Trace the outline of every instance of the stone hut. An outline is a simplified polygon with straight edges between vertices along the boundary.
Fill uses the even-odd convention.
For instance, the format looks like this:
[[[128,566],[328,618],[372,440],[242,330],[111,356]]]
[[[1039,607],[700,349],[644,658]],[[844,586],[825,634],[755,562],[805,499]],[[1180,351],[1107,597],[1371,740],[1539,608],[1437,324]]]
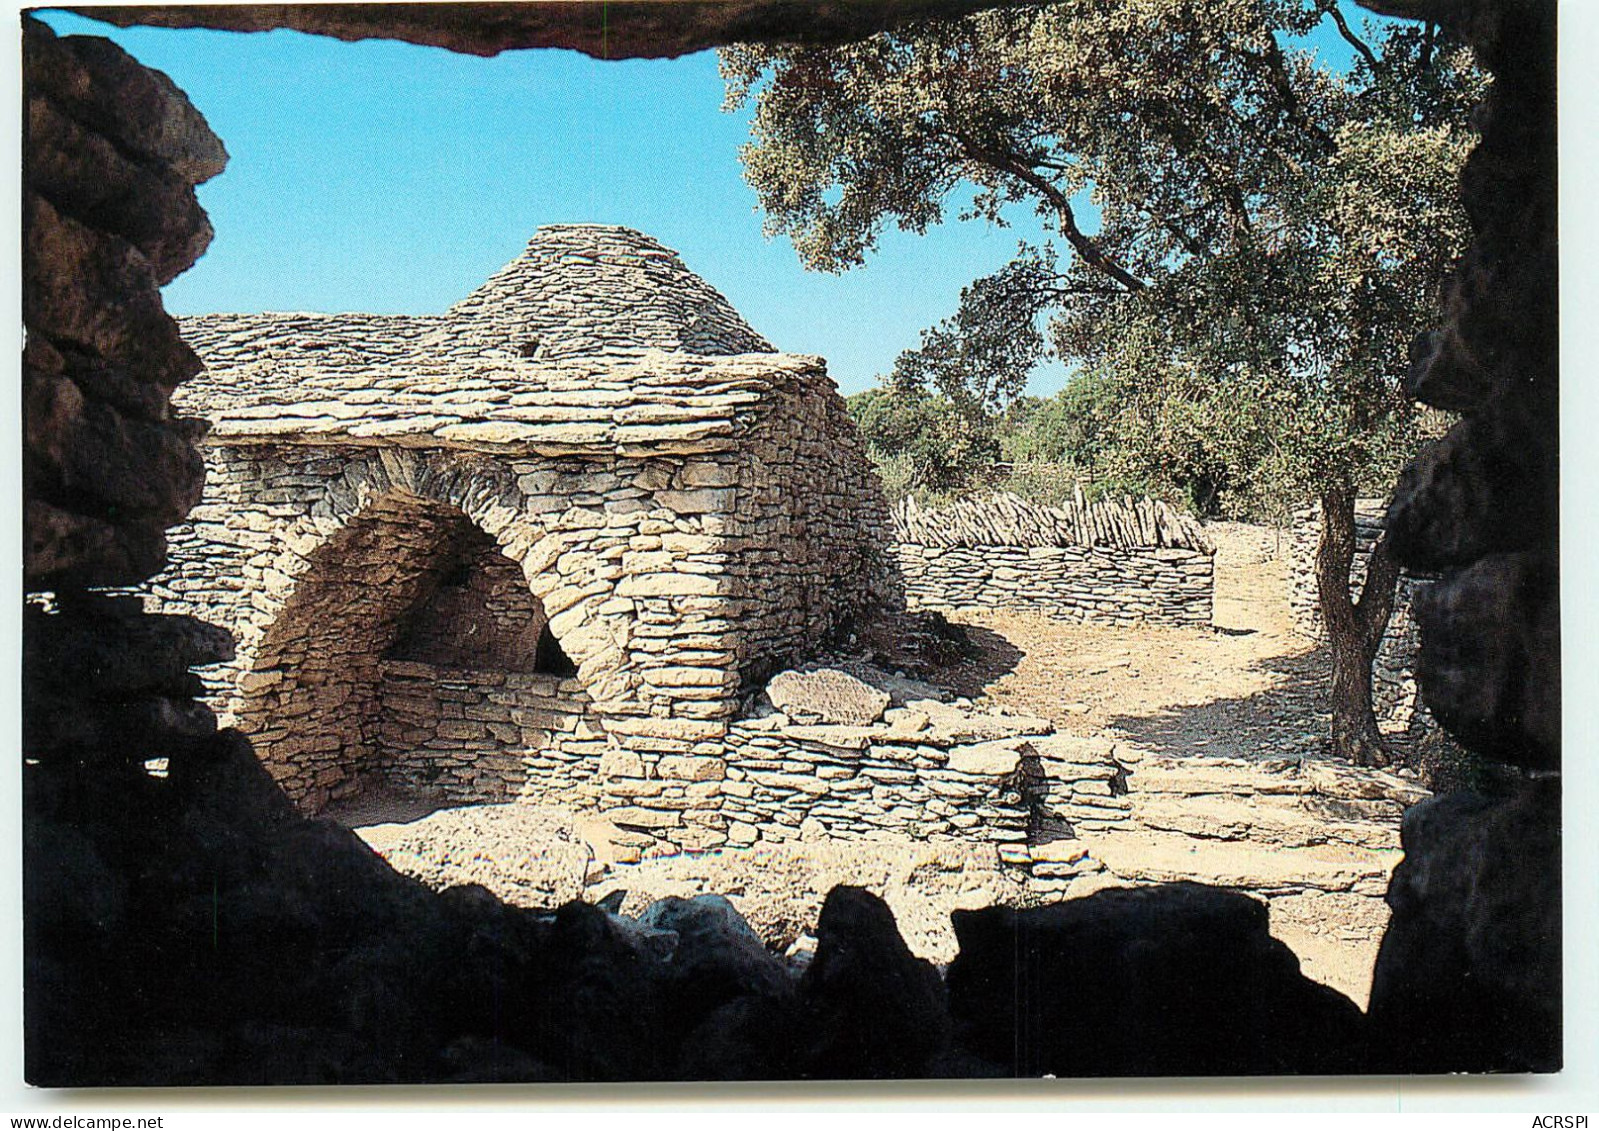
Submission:
[[[239,639],[237,657],[207,687],[222,717],[248,734],[266,765],[303,808],[313,812],[374,776],[466,801],[549,794],[602,808],[627,802],[607,793],[606,759],[632,767],[666,758],[716,758],[745,691],[774,670],[814,651],[894,589],[885,500],[822,359],[775,352],[720,295],[653,238],[621,227],[566,225],[541,228],[522,255],[441,316],[286,314],[206,315],[182,320],[183,333],[209,367],[175,396],[184,414],[208,418],[206,498],[170,536],[170,567],[151,584],[161,607],[227,625]],[[683,843],[715,843],[715,829],[689,830]]]

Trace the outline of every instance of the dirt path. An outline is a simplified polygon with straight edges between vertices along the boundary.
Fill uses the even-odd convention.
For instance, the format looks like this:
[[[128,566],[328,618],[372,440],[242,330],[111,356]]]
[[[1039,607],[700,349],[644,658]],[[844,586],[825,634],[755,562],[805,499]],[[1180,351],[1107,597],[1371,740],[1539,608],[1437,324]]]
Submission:
[[[1075,625],[1032,614],[972,612],[955,615],[981,651],[977,658],[945,668],[936,679],[977,700],[1049,718],[1063,731],[1084,735],[1110,735],[1148,755],[1185,759],[1200,756],[1255,760],[1330,759],[1327,690],[1331,679],[1326,654],[1292,631],[1286,540],[1267,527],[1214,523],[1206,528],[1217,547],[1213,627],[1188,629]],[[1296,951],[1306,975],[1340,990],[1364,1007],[1387,910],[1380,898],[1347,892],[1323,892],[1309,888],[1268,898],[1272,933]],[[1197,850],[1221,859],[1262,848],[1242,842],[1174,840],[1162,847],[1124,836],[1118,843],[1125,866],[1153,875],[1192,859],[1193,880],[1211,880]],[[1264,847],[1292,873],[1295,849]]]
[[[1038,614],[966,612],[956,615],[982,650],[982,657],[945,670],[942,679],[971,697],[1048,717],[1062,730],[1082,735],[1114,733],[1153,753],[1262,758],[1321,754],[1327,729],[1325,657],[1292,632],[1288,601],[1287,547],[1270,528],[1216,523],[1208,528],[1217,545],[1215,628],[1118,627],[1066,624]]]

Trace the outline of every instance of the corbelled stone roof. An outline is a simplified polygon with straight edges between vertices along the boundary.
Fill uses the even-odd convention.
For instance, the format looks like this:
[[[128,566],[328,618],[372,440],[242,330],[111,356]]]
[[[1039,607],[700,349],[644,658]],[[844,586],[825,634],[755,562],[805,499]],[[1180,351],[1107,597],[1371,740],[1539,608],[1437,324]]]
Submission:
[[[183,385],[173,397],[179,411],[211,419],[213,442],[426,443],[563,451],[704,444],[711,437],[732,435],[738,415],[777,387],[827,379],[820,359],[777,354],[714,289],[653,238],[630,229],[597,224],[541,227],[522,254],[442,316],[286,313],[201,315],[180,319],[184,336],[206,363],[207,371]]]
[[[477,344],[486,350],[509,347],[519,355],[543,360],[597,354],[626,354],[653,349],[712,355],[772,351],[773,347],[747,324],[722,295],[683,265],[677,254],[645,234],[623,227],[596,225],[561,225],[541,228],[520,257],[505,266],[468,297],[451,307],[425,346],[444,336]]]
[[[773,353],[708,357],[660,352],[602,365],[590,359],[551,364],[516,360],[468,359],[296,369],[277,360],[251,361],[200,376],[180,389],[182,410],[211,419],[211,443],[365,444],[523,451],[549,455],[609,452],[625,455],[704,452],[729,448],[772,393],[785,390],[801,397],[832,387],[821,358]]]
[[[520,255],[442,315],[399,315],[276,313],[199,315],[180,319],[185,338],[213,368],[264,356],[327,365],[389,362],[416,355],[431,358],[524,358],[547,361],[576,357],[633,357],[650,350],[716,355],[773,351],[773,347],[750,327],[720,293],[688,269],[676,254],[648,235],[620,226],[582,224],[542,226]]]

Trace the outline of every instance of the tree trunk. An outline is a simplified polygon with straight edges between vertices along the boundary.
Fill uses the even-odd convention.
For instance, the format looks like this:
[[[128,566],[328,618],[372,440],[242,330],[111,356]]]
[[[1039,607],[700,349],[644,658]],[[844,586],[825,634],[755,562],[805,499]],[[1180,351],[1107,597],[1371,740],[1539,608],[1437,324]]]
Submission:
[[[1358,602],[1350,594],[1350,574],[1356,542],[1355,490],[1348,482],[1321,493],[1322,530],[1315,563],[1319,602],[1332,660],[1332,740],[1335,753],[1360,766],[1386,766],[1392,760],[1378,728],[1372,706],[1372,664],[1391,615],[1399,571],[1384,533],[1372,552]]]

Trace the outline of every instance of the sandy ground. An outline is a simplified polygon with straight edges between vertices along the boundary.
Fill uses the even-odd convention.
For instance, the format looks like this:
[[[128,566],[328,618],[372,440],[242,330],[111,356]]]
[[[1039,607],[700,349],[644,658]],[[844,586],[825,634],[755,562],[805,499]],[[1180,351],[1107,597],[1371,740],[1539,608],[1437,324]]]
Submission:
[[[937,680],[973,698],[1048,718],[1070,734],[1112,734],[1154,753],[1242,757],[1325,756],[1325,661],[1290,630],[1285,542],[1267,528],[1219,523],[1208,528],[1218,547],[1214,629],[1117,628],[1075,625],[1027,614],[961,614],[981,654],[946,667]],[[438,811],[425,800],[381,790],[353,799],[329,814],[352,827],[398,868],[438,887],[475,881],[512,903],[538,907],[625,890],[624,913],[635,913],[658,897],[715,892],[727,895],[769,944],[780,950],[804,949],[826,891],[839,882],[865,886],[886,898],[914,952],[941,964],[955,957],[950,911],[1001,902],[1019,906],[1043,901],[998,867],[990,848],[886,838],[880,841],[800,843],[610,865],[596,859],[583,835],[584,817],[556,807],[525,804],[471,807]],[[1272,930],[1299,954],[1306,973],[1364,1004],[1386,910],[1377,899],[1309,893],[1271,900]],[[1067,893],[1074,898],[1104,884],[1101,876]]]
[[[1206,528],[1216,544],[1216,597],[1212,628],[1128,628],[1067,624],[1037,614],[970,613],[957,616],[985,650],[982,658],[947,669],[943,678],[967,695],[1050,718],[1063,731],[1085,735],[1115,733],[1154,753],[1255,757],[1321,752],[1328,726],[1326,658],[1291,630],[1285,541],[1269,528],[1214,523]]]

